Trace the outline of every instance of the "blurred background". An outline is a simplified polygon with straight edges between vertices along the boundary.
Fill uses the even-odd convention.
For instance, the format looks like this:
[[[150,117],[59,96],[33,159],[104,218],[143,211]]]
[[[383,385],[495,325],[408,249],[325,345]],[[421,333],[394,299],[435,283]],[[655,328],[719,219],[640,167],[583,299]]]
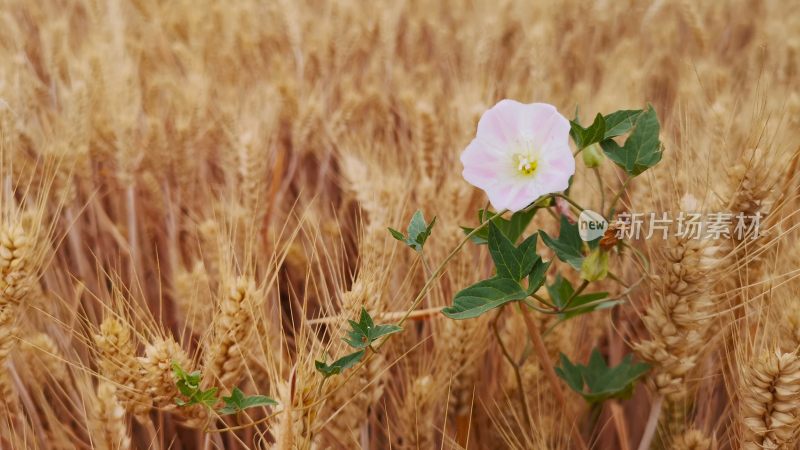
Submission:
[[[0,348],[2,400],[0,447],[50,449],[575,448],[574,428],[592,449],[636,449],[656,395],[666,396],[653,449],[792,448],[798,432],[800,311],[796,305],[796,160],[800,114],[800,4],[782,1],[513,1],[498,0],[316,1],[0,0]],[[764,213],[769,238],[749,244],[733,240],[712,246],[660,240],[641,244],[653,263],[647,269],[630,264],[612,268],[630,282],[644,272],[648,279],[626,304],[560,325],[544,337],[549,353],[585,362],[594,346],[613,364],[631,351],[654,366],[631,398],[591,409],[571,390],[561,413],[528,346],[520,317],[454,322],[437,313],[458,290],[492,272],[486,251],[470,246],[455,259],[403,331],[364,366],[321,384],[313,360],[340,357],[347,349],[339,338],[363,306],[386,323],[404,314],[427,277],[420,259],[392,239],[385,227],[403,229],[414,209],[439,218],[424,256],[438,263],[464,237],[459,225],[473,226],[486,197],[461,179],[460,153],[473,137],[479,116],[502,98],[554,104],[568,119],[653,105],[661,121],[665,161],[633,183],[621,200],[627,210],[678,211],[687,197],[694,208]],[[198,407],[177,408],[172,362],[201,371],[203,386],[273,396],[280,405],[219,419]],[[622,174],[607,160],[599,170],[609,192],[600,192],[580,162],[574,196],[591,206],[623,185]],[[522,360],[516,372],[502,357],[499,338]],[[541,213],[535,224],[555,235],[557,222]],[[533,418],[526,420],[519,398],[526,400]],[[542,327],[552,326],[552,317],[540,316]]]

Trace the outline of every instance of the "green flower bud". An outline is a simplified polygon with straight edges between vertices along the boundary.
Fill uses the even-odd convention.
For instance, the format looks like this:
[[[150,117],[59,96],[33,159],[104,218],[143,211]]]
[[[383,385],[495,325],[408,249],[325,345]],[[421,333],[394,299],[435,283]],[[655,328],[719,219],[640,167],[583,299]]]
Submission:
[[[608,271],[609,254],[605,251],[599,248],[597,248],[590,253],[583,261],[580,274],[581,278],[588,281],[598,281],[606,278]]]
[[[601,147],[598,143],[595,143],[583,149],[581,153],[583,158],[584,164],[589,168],[595,168],[599,166],[603,161],[604,157]]]

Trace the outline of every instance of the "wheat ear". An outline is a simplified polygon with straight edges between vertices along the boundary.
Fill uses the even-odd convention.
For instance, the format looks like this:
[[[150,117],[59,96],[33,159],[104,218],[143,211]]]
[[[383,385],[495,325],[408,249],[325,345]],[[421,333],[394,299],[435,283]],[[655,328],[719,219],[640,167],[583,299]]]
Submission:
[[[173,364],[177,362],[184,370],[193,371],[193,364],[191,358],[174,339],[167,337],[159,337],[145,347],[145,356],[139,358],[144,372],[143,382],[150,397],[156,406],[163,409],[176,411],[186,424],[195,427],[202,427],[207,423],[208,415],[206,408],[201,405],[192,405],[175,410],[176,403],[179,393],[173,371]]]
[[[711,450],[716,448],[714,441],[706,436],[705,434],[698,430],[694,429],[691,429],[686,431],[682,434],[674,438],[670,448],[673,450]]]
[[[800,399],[800,360],[795,353],[783,353],[777,352],[768,354],[756,359],[746,370],[741,385],[739,420],[741,443],[744,450],[793,448],[800,430],[800,411],[796,408]]]
[[[91,432],[92,448],[99,450],[128,450],[131,445],[131,440],[128,434],[124,408],[117,399],[117,389],[114,384],[107,381],[101,380],[98,384],[92,410],[90,411],[89,428]]]
[[[140,361],[136,356],[136,346],[132,339],[130,327],[126,322],[109,316],[101,323],[99,331],[94,337],[95,342],[98,352],[98,365],[101,376],[111,381],[117,385],[117,396],[127,411],[135,415],[139,419],[144,421],[152,406],[152,402],[142,383],[143,368]]]
[[[262,299],[254,281],[244,277],[239,277],[232,284],[224,298],[220,301],[214,321],[211,335],[205,356],[204,365],[207,376],[214,380],[216,384],[222,387],[234,387],[246,371],[244,354],[248,352],[248,347],[254,334],[255,326],[254,316],[256,307],[261,304]]]

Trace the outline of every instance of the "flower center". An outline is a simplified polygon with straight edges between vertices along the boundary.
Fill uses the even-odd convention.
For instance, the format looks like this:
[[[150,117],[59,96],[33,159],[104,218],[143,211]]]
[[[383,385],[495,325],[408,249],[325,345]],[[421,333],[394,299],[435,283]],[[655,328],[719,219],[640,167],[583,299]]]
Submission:
[[[516,164],[516,168],[522,175],[529,176],[534,174],[538,166],[538,161],[533,157],[529,154],[515,154],[513,157]]]

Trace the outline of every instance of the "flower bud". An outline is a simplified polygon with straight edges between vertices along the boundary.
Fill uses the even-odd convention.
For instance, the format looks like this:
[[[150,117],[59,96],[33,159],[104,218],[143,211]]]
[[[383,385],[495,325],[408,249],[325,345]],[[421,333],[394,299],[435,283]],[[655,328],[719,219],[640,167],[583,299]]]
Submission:
[[[577,222],[575,216],[570,209],[570,204],[564,199],[560,197],[556,197],[555,200],[556,209],[559,213],[559,214],[567,219],[569,223],[574,224]]]
[[[608,271],[609,254],[605,251],[599,248],[595,248],[584,260],[581,267],[580,275],[584,280],[591,281],[598,281],[606,278]]]
[[[598,167],[603,162],[604,156],[601,148],[598,143],[595,143],[583,149],[581,153],[583,158],[584,164],[589,168],[594,168]]]

